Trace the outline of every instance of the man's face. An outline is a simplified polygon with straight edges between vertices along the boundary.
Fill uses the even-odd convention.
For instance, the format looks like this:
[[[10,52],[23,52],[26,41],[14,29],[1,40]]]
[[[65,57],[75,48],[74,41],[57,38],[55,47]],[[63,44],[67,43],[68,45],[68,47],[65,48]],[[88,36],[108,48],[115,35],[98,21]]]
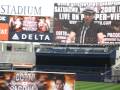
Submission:
[[[56,89],[59,90],[63,90],[64,84],[62,80],[56,80]]]
[[[84,21],[86,24],[90,24],[93,20],[94,18],[94,14],[91,14],[87,13],[85,14],[84,15]]]
[[[114,26],[113,28],[116,32],[120,32],[120,26]]]
[[[17,29],[20,28],[22,24],[20,18],[17,18],[15,22],[16,27],[15,25],[16,30]]]

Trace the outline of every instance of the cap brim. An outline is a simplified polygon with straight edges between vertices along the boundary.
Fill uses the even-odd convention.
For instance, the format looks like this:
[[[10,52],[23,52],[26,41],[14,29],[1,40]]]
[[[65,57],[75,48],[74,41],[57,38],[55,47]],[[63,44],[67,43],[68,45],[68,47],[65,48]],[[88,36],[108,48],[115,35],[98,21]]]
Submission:
[[[83,14],[95,14],[95,11],[91,10],[87,10],[83,11]]]

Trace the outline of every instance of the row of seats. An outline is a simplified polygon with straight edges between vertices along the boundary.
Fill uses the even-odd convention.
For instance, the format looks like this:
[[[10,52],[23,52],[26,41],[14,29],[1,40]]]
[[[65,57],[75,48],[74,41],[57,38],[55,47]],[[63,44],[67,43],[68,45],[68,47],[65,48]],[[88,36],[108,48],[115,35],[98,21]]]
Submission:
[[[63,66],[59,65],[37,65],[39,66],[35,66],[34,69],[38,70],[45,69],[53,69],[54,70],[55,69],[64,70],[68,71],[66,70],[72,70],[73,72],[73,70],[77,71],[81,70],[86,71],[96,71],[96,72],[105,70],[105,67],[94,66],[96,67],[90,66],[85,67],[83,66],[65,66],[61,65]]]
[[[13,64],[11,63],[0,63],[0,70],[12,70],[13,68]]]
[[[19,66],[14,65],[11,63],[0,63],[0,70],[27,70],[31,71],[32,69],[31,68],[33,67],[27,67],[20,65],[22,66],[18,65]]]
[[[35,71],[41,71],[56,72],[65,72],[72,73],[76,73],[76,80],[91,81],[104,81],[104,75],[100,74],[103,73],[108,70],[110,70],[110,66],[109,68],[103,67],[91,67],[87,66],[89,67],[79,66],[66,66],[52,65],[38,65],[40,66],[36,66],[32,69]]]

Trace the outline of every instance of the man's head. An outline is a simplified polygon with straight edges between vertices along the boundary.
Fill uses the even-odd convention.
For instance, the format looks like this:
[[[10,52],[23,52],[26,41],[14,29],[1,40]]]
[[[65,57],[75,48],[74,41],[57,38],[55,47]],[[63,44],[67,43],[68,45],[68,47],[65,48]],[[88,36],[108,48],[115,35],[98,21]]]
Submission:
[[[44,17],[40,17],[40,22],[44,23],[46,20],[46,18]]]
[[[84,16],[84,21],[86,24],[90,24],[93,20],[96,12],[94,10],[92,7],[90,7],[86,8],[83,12]]]
[[[55,81],[56,89],[59,90],[63,90],[64,88],[64,86],[65,82],[64,77],[60,76],[61,77],[56,77]]]
[[[115,20],[111,22],[111,25],[112,29],[116,32],[120,32],[120,20],[115,21],[117,20]]]

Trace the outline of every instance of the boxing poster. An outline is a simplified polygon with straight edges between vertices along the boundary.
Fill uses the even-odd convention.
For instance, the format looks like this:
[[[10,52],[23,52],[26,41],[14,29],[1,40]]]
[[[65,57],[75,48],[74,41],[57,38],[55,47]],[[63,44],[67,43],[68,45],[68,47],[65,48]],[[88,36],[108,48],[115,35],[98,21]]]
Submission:
[[[55,72],[44,72],[28,71],[0,71],[0,90],[76,90],[74,89],[75,87],[75,73],[63,73],[57,72],[59,73]]]
[[[118,1],[106,1],[102,2],[90,2],[72,3],[55,3],[54,6],[54,37],[55,42],[68,44],[72,44],[89,45],[120,45],[120,7],[120,2]]]
[[[47,16],[24,16],[8,15],[0,15],[0,38],[1,36],[0,40],[9,41],[20,41],[35,42],[52,42],[52,38],[51,27],[50,29],[51,25],[51,17]]]

